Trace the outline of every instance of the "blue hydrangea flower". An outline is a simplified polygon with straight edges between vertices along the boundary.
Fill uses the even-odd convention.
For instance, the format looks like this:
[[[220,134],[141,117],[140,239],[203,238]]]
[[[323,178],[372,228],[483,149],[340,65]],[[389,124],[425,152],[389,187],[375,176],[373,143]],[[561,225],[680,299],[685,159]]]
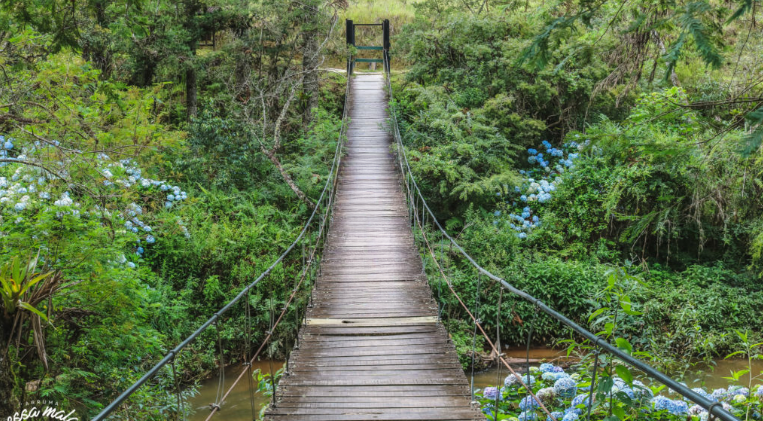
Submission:
[[[551,371],[557,373],[564,373],[564,371],[562,367],[558,366],[553,366]]]
[[[537,414],[534,412],[530,412],[526,411],[519,414],[518,419],[520,421],[533,421],[537,420]]]
[[[710,394],[707,393],[704,389],[700,388],[693,388],[692,391],[698,394],[703,397],[708,398],[706,399],[712,400]]]
[[[487,415],[494,415],[495,411],[494,409],[494,405],[490,404],[486,404],[482,409],[482,412]]]
[[[566,415],[572,413],[579,415],[582,414],[582,410],[578,408],[574,407],[569,408],[565,409],[564,414]]]
[[[519,378],[518,375],[511,374],[505,378],[504,383],[505,386],[508,387],[515,385],[520,386]],[[529,386],[535,385],[536,381],[535,377],[531,375],[526,374],[521,377],[523,382]]]
[[[755,393],[755,396],[760,398],[763,397],[763,386],[759,386]]]
[[[527,238],[527,234],[523,232],[521,232],[517,234],[517,237],[521,239],[523,239]]]
[[[529,411],[539,407],[538,403],[537,402],[533,397],[528,395],[520,401],[519,406],[519,408],[523,411]]]
[[[711,394],[711,398],[713,401],[717,401],[722,400],[726,397],[727,393],[726,389],[724,388],[718,388],[720,389],[715,389]]]
[[[530,155],[534,155],[538,154],[538,151],[536,149],[530,148],[527,150]]]
[[[135,268],[137,266],[132,262],[127,262],[127,266],[131,268]]]
[[[542,377],[544,380],[551,381],[556,381],[562,378],[570,377],[569,376],[569,375],[565,373],[551,372],[546,372],[548,373],[543,373]]]
[[[521,191],[520,187],[519,186],[515,186],[515,192],[517,192],[517,193]]]
[[[572,379],[568,377],[564,377],[557,380],[554,384],[554,390],[557,396],[568,399],[574,397],[577,391],[577,386],[576,382]]]
[[[547,416],[547,421],[554,421],[552,420],[554,419],[558,421],[562,420],[563,416],[564,418],[564,413],[563,413],[559,411],[558,411],[551,412],[550,416]],[[553,416],[553,419],[552,418],[550,417]]]
[[[656,396],[651,399],[650,403],[653,409],[657,411],[664,410],[668,410],[672,401],[672,400],[663,396]]]
[[[142,247],[138,247],[137,249],[137,253],[142,255],[144,253],[144,249]]]
[[[526,202],[528,199],[526,195],[522,195],[520,198],[521,201]]]
[[[749,389],[738,385],[735,385],[728,388],[728,395],[731,396],[741,395],[745,396],[749,396]]]
[[[501,215],[501,212],[502,211],[498,210],[494,212],[494,216],[496,216],[497,217]]]
[[[579,417],[579,415],[578,414],[574,412],[570,412],[570,413],[565,414],[562,420],[563,421],[577,421]]]
[[[671,400],[668,406],[668,410],[671,414],[676,415],[688,415],[688,405],[685,401],[681,400]]]
[[[483,392],[483,397],[487,399],[494,400],[498,397],[500,399],[498,391],[499,390],[495,387],[486,387]]]
[[[150,244],[153,244],[155,242],[155,238],[151,235],[148,235],[146,238],[146,242]]]
[[[539,368],[539,371],[542,372],[551,372],[554,365],[549,363],[542,363]],[[534,217],[534,221],[536,217]]]
[[[620,389],[619,388],[619,392],[625,393],[629,398],[634,399],[635,399],[636,396],[634,392],[631,388],[627,387],[625,387]]]
[[[633,385],[634,393],[637,396],[641,398],[649,398],[651,399],[654,395],[650,388],[649,388],[642,382],[638,380],[634,380],[632,384]]]
[[[590,399],[589,394],[578,394],[572,401],[570,406],[574,408],[582,404],[586,406],[587,408],[590,401]]]

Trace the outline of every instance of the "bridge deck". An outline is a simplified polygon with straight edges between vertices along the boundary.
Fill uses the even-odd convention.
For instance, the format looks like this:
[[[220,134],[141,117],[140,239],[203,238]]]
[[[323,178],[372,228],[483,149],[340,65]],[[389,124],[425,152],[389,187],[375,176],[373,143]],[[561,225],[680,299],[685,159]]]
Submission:
[[[290,361],[291,374],[281,379],[276,407],[269,410],[265,419],[310,421],[329,420],[484,420],[480,412],[470,406],[469,386],[454,349],[443,326],[437,322],[437,308],[423,274],[421,259],[415,246],[395,159],[390,151],[391,136],[381,127],[386,118],[386,100],[383,75],[356,75],[352,80],[347,151],[337,189],[337,198],[321,269],[313,294],[313,307],[307,311],[307,324],[300,330],[300,349],[293,351]]]

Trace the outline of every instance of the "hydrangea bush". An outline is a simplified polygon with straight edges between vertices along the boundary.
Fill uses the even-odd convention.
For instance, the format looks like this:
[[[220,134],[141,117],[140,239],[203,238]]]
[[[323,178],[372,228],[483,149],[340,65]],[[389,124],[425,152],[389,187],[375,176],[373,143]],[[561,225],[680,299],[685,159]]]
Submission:
[[[647,419],[708,421],[708,411],[674,392],[667,396],[657,394],[665,390],[662,386],[651,388],[638,380],[627,381],[617,376],[608,377],[605,372],[598,376],[591,409],[591,419],[598,420],[606,419],[611,412],[620,419],[627,417]],[[590,376],[587,372],[566,372],[560,367],[545,362],[538,367],[531,367],[531,371],[541,373],[541,377],[523,375],[523,380],[528,380],[533,392],[557,421],[573,421],[587,418],[590,401]],[[489,387],[476,393],[483,412],[489,420],[508,420],[512,421],[535,420],[552,421],[535,400],[520,383],[516,375],[510,375],[505,379],[503,388]],[[763,386],[757,386],[753,392],[743,386],[731,386],[728,390],[723,388],[710,391],[698,387],[692,390],[714,402],[719,402],[723,408],[743,419],[748,409],[752,419],[760,420],[763,400]],[[557,379],[545,375],[552,373],[559,374]]]
[[[566,143],[560,148],[554,148],[548,140],[543,140],[539,149],[529,148],[527,161],[532,167],[527,170],[520,170],[520,174],[524,177],[523,181],[512,190],[505,186],[505,190],[509,193],[504,196],[500,192],[496,195],[505,199],[499,204],[499,208],[508,210],[508,217],[501,219],[503,211],[499,209],[494,212],[495,219],[493,224],[505,226],[516,232],[517,237],[523,239],[528,237],[534,229],[541,225],[541,220],[538,214],[543,204],[552,200],[554,193],[563,180],[562,175],[568,170],[574,167],[574,161],[578,158],[581,151],[590,144],[590,140],[580,143],[573,141]]]
[[[133,159],[114,160],[101,152],[88,162],[88,171],[84,171],[80,157],[81,151],[74,151],[75,157],[69,157],[62,154],[60,159],[52,162],[44,160],[41,156],[57,155],[59,143],[42,144],[38,141],[20,148],[15,145],[14,140],[0,135],[0,142],[3,148],[0,154],[6,161],[0,169],[0,236],[7,237],[14,232],[31,234],[39,239],[56,234],[45,230],[37,231],[38,223],[47,213],[52,220],[73,225],[100,225],[121,226],[125,229],[113,229],[113,236],[130,240],[124,251],[130,258],[120,254],[111,262],[135,269],[135,263],[156,240],[154,228],[149,222],[153,217],[149,210],[171,209],[187,199],[187,193],[167,182],[143,176],[143,171]],[[71,180],[70,171],[86,172],[95,182],[87,187]],[[176,223],[188,239],[190,234],[180,218],[176,218]]]

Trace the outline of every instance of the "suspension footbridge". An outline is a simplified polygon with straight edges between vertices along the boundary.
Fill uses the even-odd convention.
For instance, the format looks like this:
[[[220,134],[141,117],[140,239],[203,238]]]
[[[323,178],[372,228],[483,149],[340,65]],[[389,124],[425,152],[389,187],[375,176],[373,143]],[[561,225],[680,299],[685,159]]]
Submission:
[[[351,79],[347,151],[338,180],[333,216],[318,278],[313,289],[312,306],[307,312],[307,320],[300,333],[300,348],[292,353],[289,370],[278,385],[277,398],[266,416],[267,420],[465,420],[484,419],[480,411],[472,407],[469,385],[453,345],[438,318],[438,308],[423,273],[422,262],[414,241],[405,195],[397,162],[390,150],[394,140],[385,125],[387,103],[384,74],[360,74]]]
[[[248,346],[239,376],[228,384],[221,380],[216,398],[206,419],[225,418],[226,400],[235,386],[246,377],[249,386],[253,420],[258,416],[254,403],[252,362],[256,360],[289,310],[304,317],[284,374],[273,386],[272,401],[264,416],[266,420],[339,421],[388,420],[485,420],[485,414],[473,403],[474,385],[468,381],[449,336],[440,319],[441,309],[433,298],[420,253],[424,253],[434,266],[430,272],[440,279],[441,293],[452,293],[471,319],[474,337],[482,335],[490,351],[499,356],[499,366],[516,375],[479,321],[479,294],[472,300],[462,300],[440,262],[446,248],[476,274],[478,282],[490,280],[501,292],[526,301],[565,326],[594,349],[594,354],[606,353],[674,391],[708,411],[711,420],[740,421],[719,403],[702,396],[581,326],[505,280],[481,267],[440,224],[417,184],[409,164],[395,112],[388,106],[393,98],[389,70],[389,22],[378,25],[384,30],[384,46],[356,48],[383,51],[383,59],[357,59],[349,57],[343,121],[333,161],[324,188],[300,234],[278,259],[187,338],[182,341],[140,379],[112,401],[93,420],[120,419],[130,396],[162,372],[172,374],[177,403],[168,419],[185,419],[187,410],[174,363],[186,347],[208,329],[218,330],[228,312],[243,311],[247,321],[245,328]],[[271,315],[272,324],[257,350],[253,350],[250,296],[252,290],[290,256],[302,249],[302,267],[280,315]],[[382,62],[384,73],[352,75],[355,62]],[[518,374],[517,380],[535,402],[543,419],[558,421]],[[302,313],[294,297],[311,286],[309,305]],[[599,369],[596,357],[588,399],[592,401]],[[355,23],[347,22],[347,44],[355,46]],[[218,336],[219,365],[222,380],[225,367],[224,350]]]

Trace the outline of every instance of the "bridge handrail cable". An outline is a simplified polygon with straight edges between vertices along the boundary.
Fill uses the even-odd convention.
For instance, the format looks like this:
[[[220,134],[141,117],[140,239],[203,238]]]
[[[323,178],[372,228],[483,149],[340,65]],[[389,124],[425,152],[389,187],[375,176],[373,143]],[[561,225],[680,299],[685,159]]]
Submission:
[[[172,362],[177,355],[203,332],[218,321],[222,315],[243,298],[253,288],[262,280],[268,276],[276,266],[284,260],[296,247],[304,237],[316,216],[321,205],[325,199],[324,212],[319,228],[313,255],[317,249],[320,242],[320,235],[326,232],[324,228],[329,221],[337,177],[340,166],[344,142],[343,137],[346,131],[347,123],[347,114],[350,89],[349,77],[348,77],[345,93],[343,114],[336,147],[330,170],[320,195],[308,219],[303,226],[298,236],[278,258],[263,272],[253,281],[244,288],[230,301],[205,322],[195,331],[170,351],[156,364],[138,380],[121,394],[92,419],[92,421],[102,421],[113,412],[126,400],[142,386],[157,374],[161,368]],[[272,329],[276,327],[282,317],[278,318]],[[217,412],[215,407],[208,419]],[[265,340],[269,340],[272,334],[272,330]],[[227,396],[235,384],[223,396]],[[290,301],[294,296],[295,292],[291,293]],[[236,383],[242,378],[239,376]],[[264,344],[258,352],[263,348]]]
[[[677,382],[665,374],[628,354],[563,315],[528,293],[515,287],[502,278],[488,271],[478,264],[446,231],[442,226],[427,203],[418,185],[412,172],[399,129],[396,110],[394,108],[394,100],[389,69],[389,65],[385,66],[387,87],[391,106],[391,120],[401,168],[408,192],[409,206],[414,194],[421,200],[422,207],[440,232],[478,272],[497,282],[506,290],[534,304],[538,309],[572,329],[573,331],[592,342],[594,346],[603,350],[644,373],[649,377],[665,385],[670,389],[689,399],[708,411],[710,417],[716,416],[724,421],[741,421],[721,406],[718,402],[714,402],[693,391],[686,386]],[[459,296],[459,300],[465,309],[466,307]],[[471,319],[478,322],[470,312]],[[418,220],[423,232],[423,224]],[[458,296],[449,284],[452,292]],[[483,334],[487,336],[480,326]]]

